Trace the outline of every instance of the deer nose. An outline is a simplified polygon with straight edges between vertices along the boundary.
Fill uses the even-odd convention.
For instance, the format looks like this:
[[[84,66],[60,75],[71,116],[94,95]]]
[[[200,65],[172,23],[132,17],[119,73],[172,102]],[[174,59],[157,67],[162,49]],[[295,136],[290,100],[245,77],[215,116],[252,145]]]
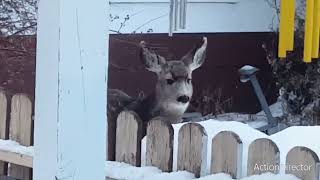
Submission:
[[[189,102],[190,98],[188,96],[184,95],[183,96],[179,96],[177,99],[178,102],[185,103]]]

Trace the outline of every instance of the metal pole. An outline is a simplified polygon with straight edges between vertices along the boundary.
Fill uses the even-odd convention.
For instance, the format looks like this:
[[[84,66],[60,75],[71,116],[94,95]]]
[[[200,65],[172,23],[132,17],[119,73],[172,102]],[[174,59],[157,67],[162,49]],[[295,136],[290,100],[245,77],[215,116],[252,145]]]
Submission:
[[[258,81],[256,77],[256,75],[252,74],[254,75],[249,76],[251,83],[257,96],[261,106],[266,115],[269,122],[268,123],[272,128],[275,124],[276,126],[276,122],[272,115],[266,100],[264,95],[262,91]]]
[[[187,4],[187,0],[180,0],[180,20],[179,25],[180,23],[180,29],[185,29],[186,27],[186,14]]]
[[[173,34],[174,16],[173,18],[174,14],[174,0],[170,0],[170,4],[169,17],[169,36],[172,36]]]
[[[179,0],[174,0],[174,31],[177,31],[178,27],[178,23],[179,19],[178,17],[179,9]]]
[[[183,29],[186,29],[187,15],[187,8],[188,0],[184,0],[184,25]]]

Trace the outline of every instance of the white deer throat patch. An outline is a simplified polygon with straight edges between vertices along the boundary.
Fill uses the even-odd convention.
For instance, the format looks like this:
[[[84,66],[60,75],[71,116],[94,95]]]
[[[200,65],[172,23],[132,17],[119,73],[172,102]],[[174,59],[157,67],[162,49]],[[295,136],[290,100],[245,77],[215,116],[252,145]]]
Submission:
[[[186,110],[189,105],[189,101],[188,103],[174,102],[169,102],[164,104],[163,110],[166,114],[170,114],[178,116],[182,115]]]

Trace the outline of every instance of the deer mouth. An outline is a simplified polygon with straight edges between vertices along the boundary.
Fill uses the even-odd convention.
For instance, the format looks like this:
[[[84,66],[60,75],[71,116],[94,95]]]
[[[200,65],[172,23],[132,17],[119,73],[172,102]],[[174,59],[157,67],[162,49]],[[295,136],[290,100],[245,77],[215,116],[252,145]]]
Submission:
[[[190,100],[189,96],[183,95],[184,96],[179,96],[177,99],[178,102],[183,103],[188,103]]]

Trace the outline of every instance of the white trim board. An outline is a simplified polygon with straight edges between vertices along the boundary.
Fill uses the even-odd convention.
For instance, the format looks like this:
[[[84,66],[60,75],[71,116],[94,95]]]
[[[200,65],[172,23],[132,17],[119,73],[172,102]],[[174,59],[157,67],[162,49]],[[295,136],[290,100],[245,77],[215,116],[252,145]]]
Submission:
[[[171,1],[165,0],[149,0],[151,1],[145,0],[111,0],[110,3],[111,4],[147,4],[164,3],[168,3]],[[239,0],[188,0],[188,3],[214,3],[231,4],[235,4],[239,3]]]

